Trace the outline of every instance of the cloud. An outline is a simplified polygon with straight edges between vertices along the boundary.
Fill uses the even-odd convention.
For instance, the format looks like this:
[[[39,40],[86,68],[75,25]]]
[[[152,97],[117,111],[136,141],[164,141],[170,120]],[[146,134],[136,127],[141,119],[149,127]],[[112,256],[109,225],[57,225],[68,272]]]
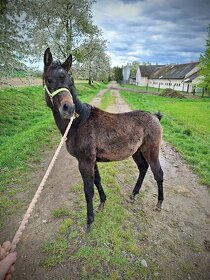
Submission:
[[[207,28],[210,23],[210,0],[146,0],[142,1],[138,0],[134,1],[130,0],[98,0],[93,7],[93,18],[96,23],[103,31],[104,36],[108,43],[108,53],[112,60],[112,65],[121,65],[133,61],[158,63],[162,64],[169,63],[181,63],[193,61],[197,61],[200,55],[204,50],[207,37]]]

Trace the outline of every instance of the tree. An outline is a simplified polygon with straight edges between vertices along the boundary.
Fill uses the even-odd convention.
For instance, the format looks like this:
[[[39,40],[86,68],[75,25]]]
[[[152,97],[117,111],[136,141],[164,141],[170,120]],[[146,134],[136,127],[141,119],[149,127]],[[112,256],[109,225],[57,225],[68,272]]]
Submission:
[[[133,61],[130,66],[130,76],[132,77],[136,76],[136,73],[138,68],[140,64],[141,63],[137,61]]]
[[[92,10],[91,12],[92,4],[96,1],[92,0],[36,0],[38,1],[30,0],[26,1],[24,0],[18,0],[22,5],[25,18],[24,22],[31,23],[26,30],[27,37],[29,38],[30,52],[33,56],[41,57],[45,48],[50,46],[55,56],[64,59],[72,54],[76,60],[81,61],[87,55],[90,50],[90,47],[87,51],[84,47],[88,42],[91,46],[92,41],[91,39],[95,36],[100,36],[101,32],[96,25],[93,24],[92,19]]]
[[[113,68],[114,79],[119,83],[121,82],[123,78],[122,71],[122,67],[117,66]]]
[[[19,19],[16,7],[12,1],[4,0],[0,2],[0,46],[1,44],[0,53],[0,76],[8,76],[12,74],[12,72],[19,68],[23,69],[25,67],[21,60],[23,57],[24,50],[23,37],[23,32],[21,35],[21,29],[18,24]]]
[[[93,38],[91,44],[84,45],[85,49],[88,54],[86,57],[85,61],[82,63],[81,68],[82,73],[83,71],[83,76],[87,78],[89,82],[89,84],[91,84],[93,80],[108,80],[109,71],[110,67],[110,63],[109,58],[106,54],[106,41],[102,39],[98,38],[94,37],[96,38]]]
[[[39,61],[42,57],[45,49],[50,46],[53,52],[58,59],[65,60],[71,53],[77,62],[91,61],[91,69],[93,63],[96,59],[96,55],[104,56],[106,41],[102,39],[102,32],[97,26],[93,24],[91,7],[95,0],[36,0],[4,0],[0,6],[2,19],[1,34],[1,61],[3,66],[8,65],[8,68],[20,64],[25,59],[33,62],[35,59]]]
[[[93,62],[93,67],[94,71],[93,73],[93,77],[95,80],[108,81],[109,81],[110,73],[110,59],[106,53],[104,52],[103,52],[99,55],[101,56],[95,57],[95,58]]]
[[[206,49],[204,55],[201,55],[199,60],[200,64],[199,63],[200,69],[200,74],[202,78],[199,84],[199,86],[200,86],[208,90],[209,93],[210,91],[210,26],[209,24],[208,31],[208,37],[206,43]]]

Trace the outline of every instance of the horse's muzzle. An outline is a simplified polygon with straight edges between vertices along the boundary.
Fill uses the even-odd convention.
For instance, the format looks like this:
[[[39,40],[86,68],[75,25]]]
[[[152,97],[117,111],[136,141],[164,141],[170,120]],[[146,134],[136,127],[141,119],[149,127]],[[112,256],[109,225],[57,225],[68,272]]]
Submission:
[[[75,111],[75,106],[74,104],[70,104],[67,102],[66,102],[62,104],[61,105],[59,109],[61,116],[65,119],[70,119],[74,113]]]

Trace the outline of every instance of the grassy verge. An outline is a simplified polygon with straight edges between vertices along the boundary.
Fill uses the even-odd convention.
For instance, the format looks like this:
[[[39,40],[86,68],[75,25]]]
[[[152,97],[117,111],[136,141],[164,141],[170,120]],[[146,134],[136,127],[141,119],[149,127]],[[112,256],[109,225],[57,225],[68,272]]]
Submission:
[[[196,99],[184,99],[170,98],[152,95],[145,95],[122,91],[121,93],[124,99],[130,104],[132,109],[139,109],[154,112],[160,110],[164,117],[161,122],[164,128],[164,139],[171,144],[180,152],[184,159],[191,165],[192,169],[200,175],[202,183],[206,184],[210,187],[210,148],[209,144],[210,134],[210,101],[208,98]]]
[[[19,192],[24,191],[28,186],[26,177],[26,173],[30,170],[35,168],[35,163],[39,162],[43,153],[53,147],[58,143],[60,137],[53,120],[51,112],[45,104],[42,87],[38,86],[33,87],[7,88],[0,91],[0,102],[1,106],[0,119],[0,149],[1,153],[0,160],[0,228],[3,223],[3,218],[5,214],[11,213],[21,206],[21,202],[15,199],[14,195]],[[105,85],[101,83],[94,83],[94,85],[90,86],[86,84],[77,83],[76,85],[80,99],[85,102],[89,102],[100,89],[105,87]]]

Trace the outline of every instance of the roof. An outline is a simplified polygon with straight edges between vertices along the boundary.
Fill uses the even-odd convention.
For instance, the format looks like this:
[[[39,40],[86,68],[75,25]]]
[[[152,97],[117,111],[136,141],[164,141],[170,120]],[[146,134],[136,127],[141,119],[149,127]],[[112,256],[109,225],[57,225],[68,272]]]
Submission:
[[[199,76],[199,72],[197,72],[187,77],[184,81],[185,82],[191,82],[196,78]]]
[[[191,63],[182,64],[170,65],[154,65],[142,66],[140,67],[141,75],[145,77],[160,79],[184,79],[187,74],[194,68],[198,65],[198,62],[195,62]],[[149,67],[148,68],[148,69],[145,68]],[[143,73],[142,71],[143,69]]]
[[[149,77],[149,76],[160,68],[164,66],[165,65],[139,65],[140,73],[141,71],[141,76],[145,77]]]

